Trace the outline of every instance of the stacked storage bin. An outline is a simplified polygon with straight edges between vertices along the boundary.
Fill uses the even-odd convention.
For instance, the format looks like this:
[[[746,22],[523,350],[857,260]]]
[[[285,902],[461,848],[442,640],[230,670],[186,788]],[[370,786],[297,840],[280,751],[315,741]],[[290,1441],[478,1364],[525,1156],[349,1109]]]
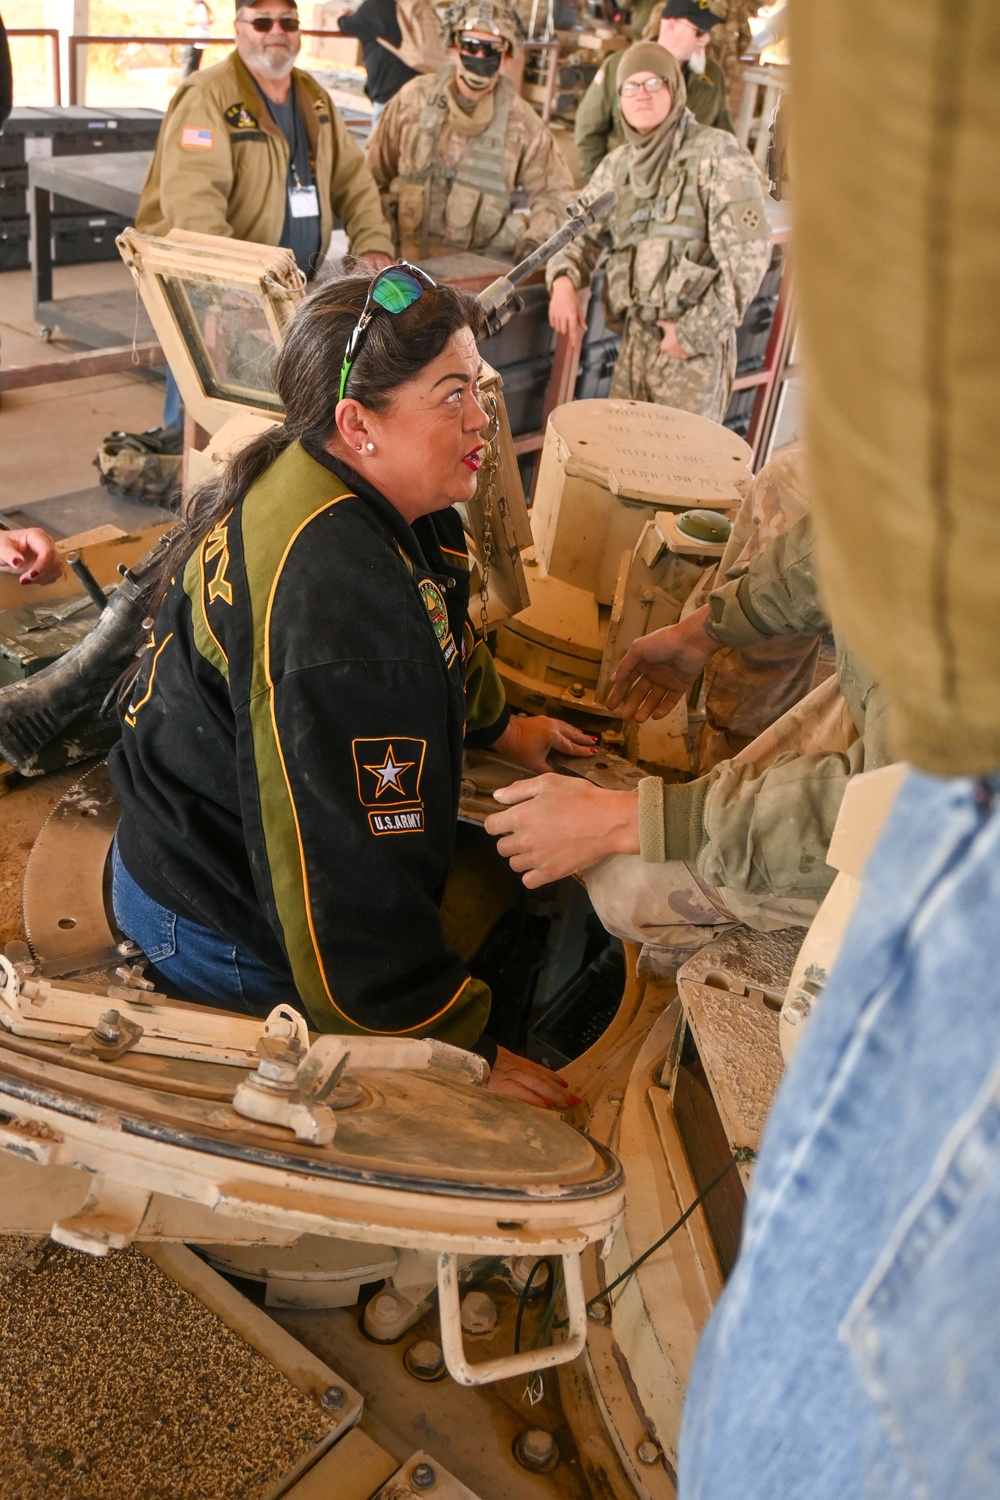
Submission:
[[[154,150],[163,113],[152,109],[121,108],[106,110],[81,106],[14,109],[0,137],[0,270],[28,268],[29,259],[28,162],[37,157]],[[58,195],[54,199],[52,224],[53,260],[56,265],[116,259],[115,239],[127,221]]]

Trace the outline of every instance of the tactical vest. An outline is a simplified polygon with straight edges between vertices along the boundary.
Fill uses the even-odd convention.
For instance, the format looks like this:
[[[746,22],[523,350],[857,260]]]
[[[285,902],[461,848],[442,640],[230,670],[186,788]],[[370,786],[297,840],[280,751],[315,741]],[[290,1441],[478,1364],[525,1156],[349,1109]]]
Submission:
[[[507,127],[514,90],[509,80],[501,76],[496,87],[494,113],[490,125],[477,136],[469,137],[469,148],[456,169],[448,168],[439,155],[439,138],[448,120],[447,90],[455,72],[450,66],[439,73],[418,117],[416,138],[405,170],[391,184],[396,197],[399,232],[402,243],[420,241],[426,215],[428,239],[441,239],[458,250],[483,250],[497,236],[511,210],[511,191],[504,173]]]
[[[684,120],[655,197],[640,200],[628,180],[628,153],[623,151],[615,185],[619,197],[608,223],[613,245],[606,266],[605,293],[610,313],[618,319],[629,311],[646,323],[661,318],[675,319],[702,298],[719,271],[707,240],[707,218],[697,189],[700,162],[716,133],[698,126],[691,118]]]

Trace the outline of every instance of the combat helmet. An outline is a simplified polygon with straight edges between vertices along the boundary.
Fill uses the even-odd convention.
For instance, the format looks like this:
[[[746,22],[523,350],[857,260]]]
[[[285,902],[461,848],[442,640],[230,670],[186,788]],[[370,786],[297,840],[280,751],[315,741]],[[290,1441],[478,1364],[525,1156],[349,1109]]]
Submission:
[[[443,16],[444,33],[450,44],[460,32],[478,31],[490,33],[506,40],[513,52],[526,36],[526,29],[523,20],[514,5],[506,3],[502,0],[458,0],[446,9]]]

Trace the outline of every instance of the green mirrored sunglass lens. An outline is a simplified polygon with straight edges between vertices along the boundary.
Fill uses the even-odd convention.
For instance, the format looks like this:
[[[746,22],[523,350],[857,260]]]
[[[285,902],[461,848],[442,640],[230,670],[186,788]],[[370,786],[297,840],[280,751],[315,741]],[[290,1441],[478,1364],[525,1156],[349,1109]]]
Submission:
[[[371,294],[374,301],[385,310],[391,313],[398,313],[408,308],[422,295],[423,289],[417,280],[402,270],[391,270],[378,281]]]

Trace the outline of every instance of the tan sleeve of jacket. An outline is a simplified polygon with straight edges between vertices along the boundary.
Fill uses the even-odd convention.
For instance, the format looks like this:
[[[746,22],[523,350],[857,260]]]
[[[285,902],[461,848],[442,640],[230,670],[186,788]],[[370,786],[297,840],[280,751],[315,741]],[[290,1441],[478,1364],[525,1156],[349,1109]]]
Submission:
[[[577,111],[574,132],[581,178],[589,179],[607,153],[614,133],[615,115],[615,94],[619,54],[613,53],[606,59],[584,94]]]
[[[360,148],[352,139],[338,110],[330,108],[334,135],[331,187],[331,201],[334,213],[345,229],[352,254],[359,256],[373,252],[394,256],[392,236],[382,210],[378,187]]]
[[[230,133],[223,118],[203,88],[188,88],[176,95],[164,119],[157,148],[159,171],[159,194],[162,216],[169,227],[227,237],[234,234],[226,218],[234,171]]]

